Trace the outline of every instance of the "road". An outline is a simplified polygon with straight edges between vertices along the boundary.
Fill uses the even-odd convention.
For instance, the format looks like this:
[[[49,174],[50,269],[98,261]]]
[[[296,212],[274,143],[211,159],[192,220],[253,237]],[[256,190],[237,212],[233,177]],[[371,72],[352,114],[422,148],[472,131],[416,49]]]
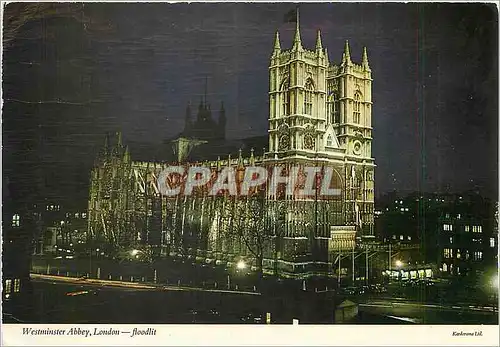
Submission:
[[[498,324],[498,309],[490,306],[462,305],[427,303],[414,302],[400,299],[368,299],[361,302],[359,307],[360,311],[391,317],[418,324]]]
[[[248,291],[241,291],[146,283],[90,279],[82,280],[70,277],[32,274],[33,290],[29,300],[23,303],[28,313],[25,317],[13,316],[9,317],[13,323],[17,318],[28,323],[101,323],[148,324],[217,323],[221,324],[248,323],[263,323],[267,311],[272,313],[274,323],[289,324],[294,316],[301,316],[301,322],[332,323],[334,305],[328,298],[332,298],[338,302],[344,298],[335,298],[335,293],[297,293],[291,295],[282,290],[275,290],[273,294]],[[498,324],[498,311],[490,307],[461,304],[420,303],[400,298],[386,297],[351,296],[347,298],[359,304],[360,315],[354,324]]]
[[[26,302],[28,315],[21,317],[14,315],[9,317],[12,322],[43,323],[65,324],[76,323],[154,324],[213,323],[255,323],[254,318],[262,318],[262,308],[259,300],[260,296],[255,293],[244,295],[226,291],[192,290],[192,288],[180,289],[172,289],[135,283],[130,283],[121,285],[91,281],[79,281],[75,279],[57,279],[36,277],[32,278],[33,294],[30,300]]]
[[[150,284],[132,282],[95,279],[73,278],[75,277],[60,276],[37,274],[30,274],[31,278],[37,280],[42,280],[60,282],[85,286],[98,286],[115,287],[144,290],[165,291],[196,291],[218,293],[238,294],[247,295],[260,295],[262,294],[257,292],[241,291],[237,290],[211,289],[196,287],[165,285],[160,285],[149,283]]]

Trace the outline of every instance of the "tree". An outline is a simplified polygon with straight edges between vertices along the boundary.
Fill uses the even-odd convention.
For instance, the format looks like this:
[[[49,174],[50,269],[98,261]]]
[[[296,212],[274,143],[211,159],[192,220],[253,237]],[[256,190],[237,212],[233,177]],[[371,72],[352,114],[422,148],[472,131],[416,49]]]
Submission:
[[[270,240],[270,233],[266,227],[267,211],[267,205],[265,196],[261,195],[256,195],[254,196],[249,196],[239,201],[239,207],[236,211],[239,222],[238,232],[240,237],[248,250],[255,259],[256,262],[257,272],[260,279],[263,274],[263,266],[264,252],[266,245]]]

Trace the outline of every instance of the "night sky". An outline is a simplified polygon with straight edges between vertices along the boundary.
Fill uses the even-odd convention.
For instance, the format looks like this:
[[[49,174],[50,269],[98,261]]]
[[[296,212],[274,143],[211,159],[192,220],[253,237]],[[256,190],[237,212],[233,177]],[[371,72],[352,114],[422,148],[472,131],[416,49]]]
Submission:
[[[56,195],[67,195],[67,188],[85,195],[89,170],[98,150],[102,146],[105,132],[121,131],[134,157],[134,148],[158,145],[182,131],[186,106],[190,101],[196,108],[202,96],[206,77],[208,81],[208,99],[216,116],[223,100],[228,120],[227,134],[230,139],[267,134],[268,111],[268,67],[276,29],[280,32],[282,48],[290,48],[295,26],[283,23],[283,16],[294,4],[114,4],[110,3],[18,4],[4,7],[3,96],[3,175],[17,175],[17,163],[35,152],[46,186]],[[496,197],[497,187],[498,112],[497,13],[494,4],[372,4],[300,4],[300,18],[302,41],[305,48],[314,49],[316,30],[321,29],[324,48],[328,47],[330,60],[340,63],[345,40],[349,39],[352,59],[360,63],[363,45],[367,47],[373,78],[373,155],[376,160],[376,195],[392,191],[422,191],[457,192],[476,188],[484,194]]]

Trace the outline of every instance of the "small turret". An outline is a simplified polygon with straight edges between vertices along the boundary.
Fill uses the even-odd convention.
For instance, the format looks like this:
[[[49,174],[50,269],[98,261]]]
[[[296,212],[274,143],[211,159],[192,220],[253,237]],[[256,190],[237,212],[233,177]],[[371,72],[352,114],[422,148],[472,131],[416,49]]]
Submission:
[[[304,49],[303,48],[301,42],[300,30],[299,15],[299,10],[297,7],[296,14],[296,29],[293,44],[292,50],[296,51],[300,51]]]
[[[243,161],[242,150],[243,149],[239,148],[238,153],[238,166],[237,164],[238,169],[244,168],[243,167]]]
[[[117,146],[118,148],[122,146],[122,134],[120,130],[117,134]]]
[[[274,43],[273,56],[275,56],[281,52],[281,47],[280,42],[279,33],[280,32],[276,31],[275,41]]]
[[[352,64],[350,53],[350,49],[348,40],[345,41],[345,46],[342,61],[342,63],[345,64],[349,65]]]
[[[365,46],[363,49],[362,62],[362,64],[363,68],[367,71],[371,71],[368,61],[367,50]]]
[[[252,146],[251,150],[250,161],[250,165],[253,165],[251,166],[255,165],[254,149]]]
[[[317,32],[316,48],[316,52],[318,53],[323,52],[322,40],[321,39],[321,33],[319,29]]]
[[[107,157],[109,153],[109,133],[107,132],[105,136],[103,152],[104,157]]]
[[[124,159],[123,159],[125,163],[130,163],[130,155],[129,148],[127,145],[125,151],[124,155]]]

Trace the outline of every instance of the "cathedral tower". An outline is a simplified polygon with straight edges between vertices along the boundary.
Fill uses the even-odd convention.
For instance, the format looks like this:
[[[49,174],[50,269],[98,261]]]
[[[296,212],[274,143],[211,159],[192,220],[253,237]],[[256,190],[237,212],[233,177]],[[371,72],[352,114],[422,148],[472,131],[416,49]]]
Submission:
[[[299,15],[297,10],[296,29],[292,48],[288,50],[282,50],[278,31],[276,34],[274,47],[269,68],[270,78],[270,84],[269,151],[272,157],[283,158],[299,154],[306,155],[325,150],[323,138],[326,127],[326,100],[327,96],[326,79],[328,64],[325,51],[322,46],[321,35],[318,30],[316,49],[312,50],[305,49],[302,44],[299,23]]]
[[[327,49],[323,47],[321,34],[318,30],[314,49],[305,49],[301,40],[298,9],[294,39],[291,49],[282,49],[279,33],[276,33],[269,69],[269,106],[269,160],[318,160],[342,168],[346,224],[355,223],[363,235],[373,235],[374,169],[375,165],[372,156],[372,77],[366,48],[362,51],[360,64],[353,62],[348,40],[346,41],[340,63],[330,62]]]

